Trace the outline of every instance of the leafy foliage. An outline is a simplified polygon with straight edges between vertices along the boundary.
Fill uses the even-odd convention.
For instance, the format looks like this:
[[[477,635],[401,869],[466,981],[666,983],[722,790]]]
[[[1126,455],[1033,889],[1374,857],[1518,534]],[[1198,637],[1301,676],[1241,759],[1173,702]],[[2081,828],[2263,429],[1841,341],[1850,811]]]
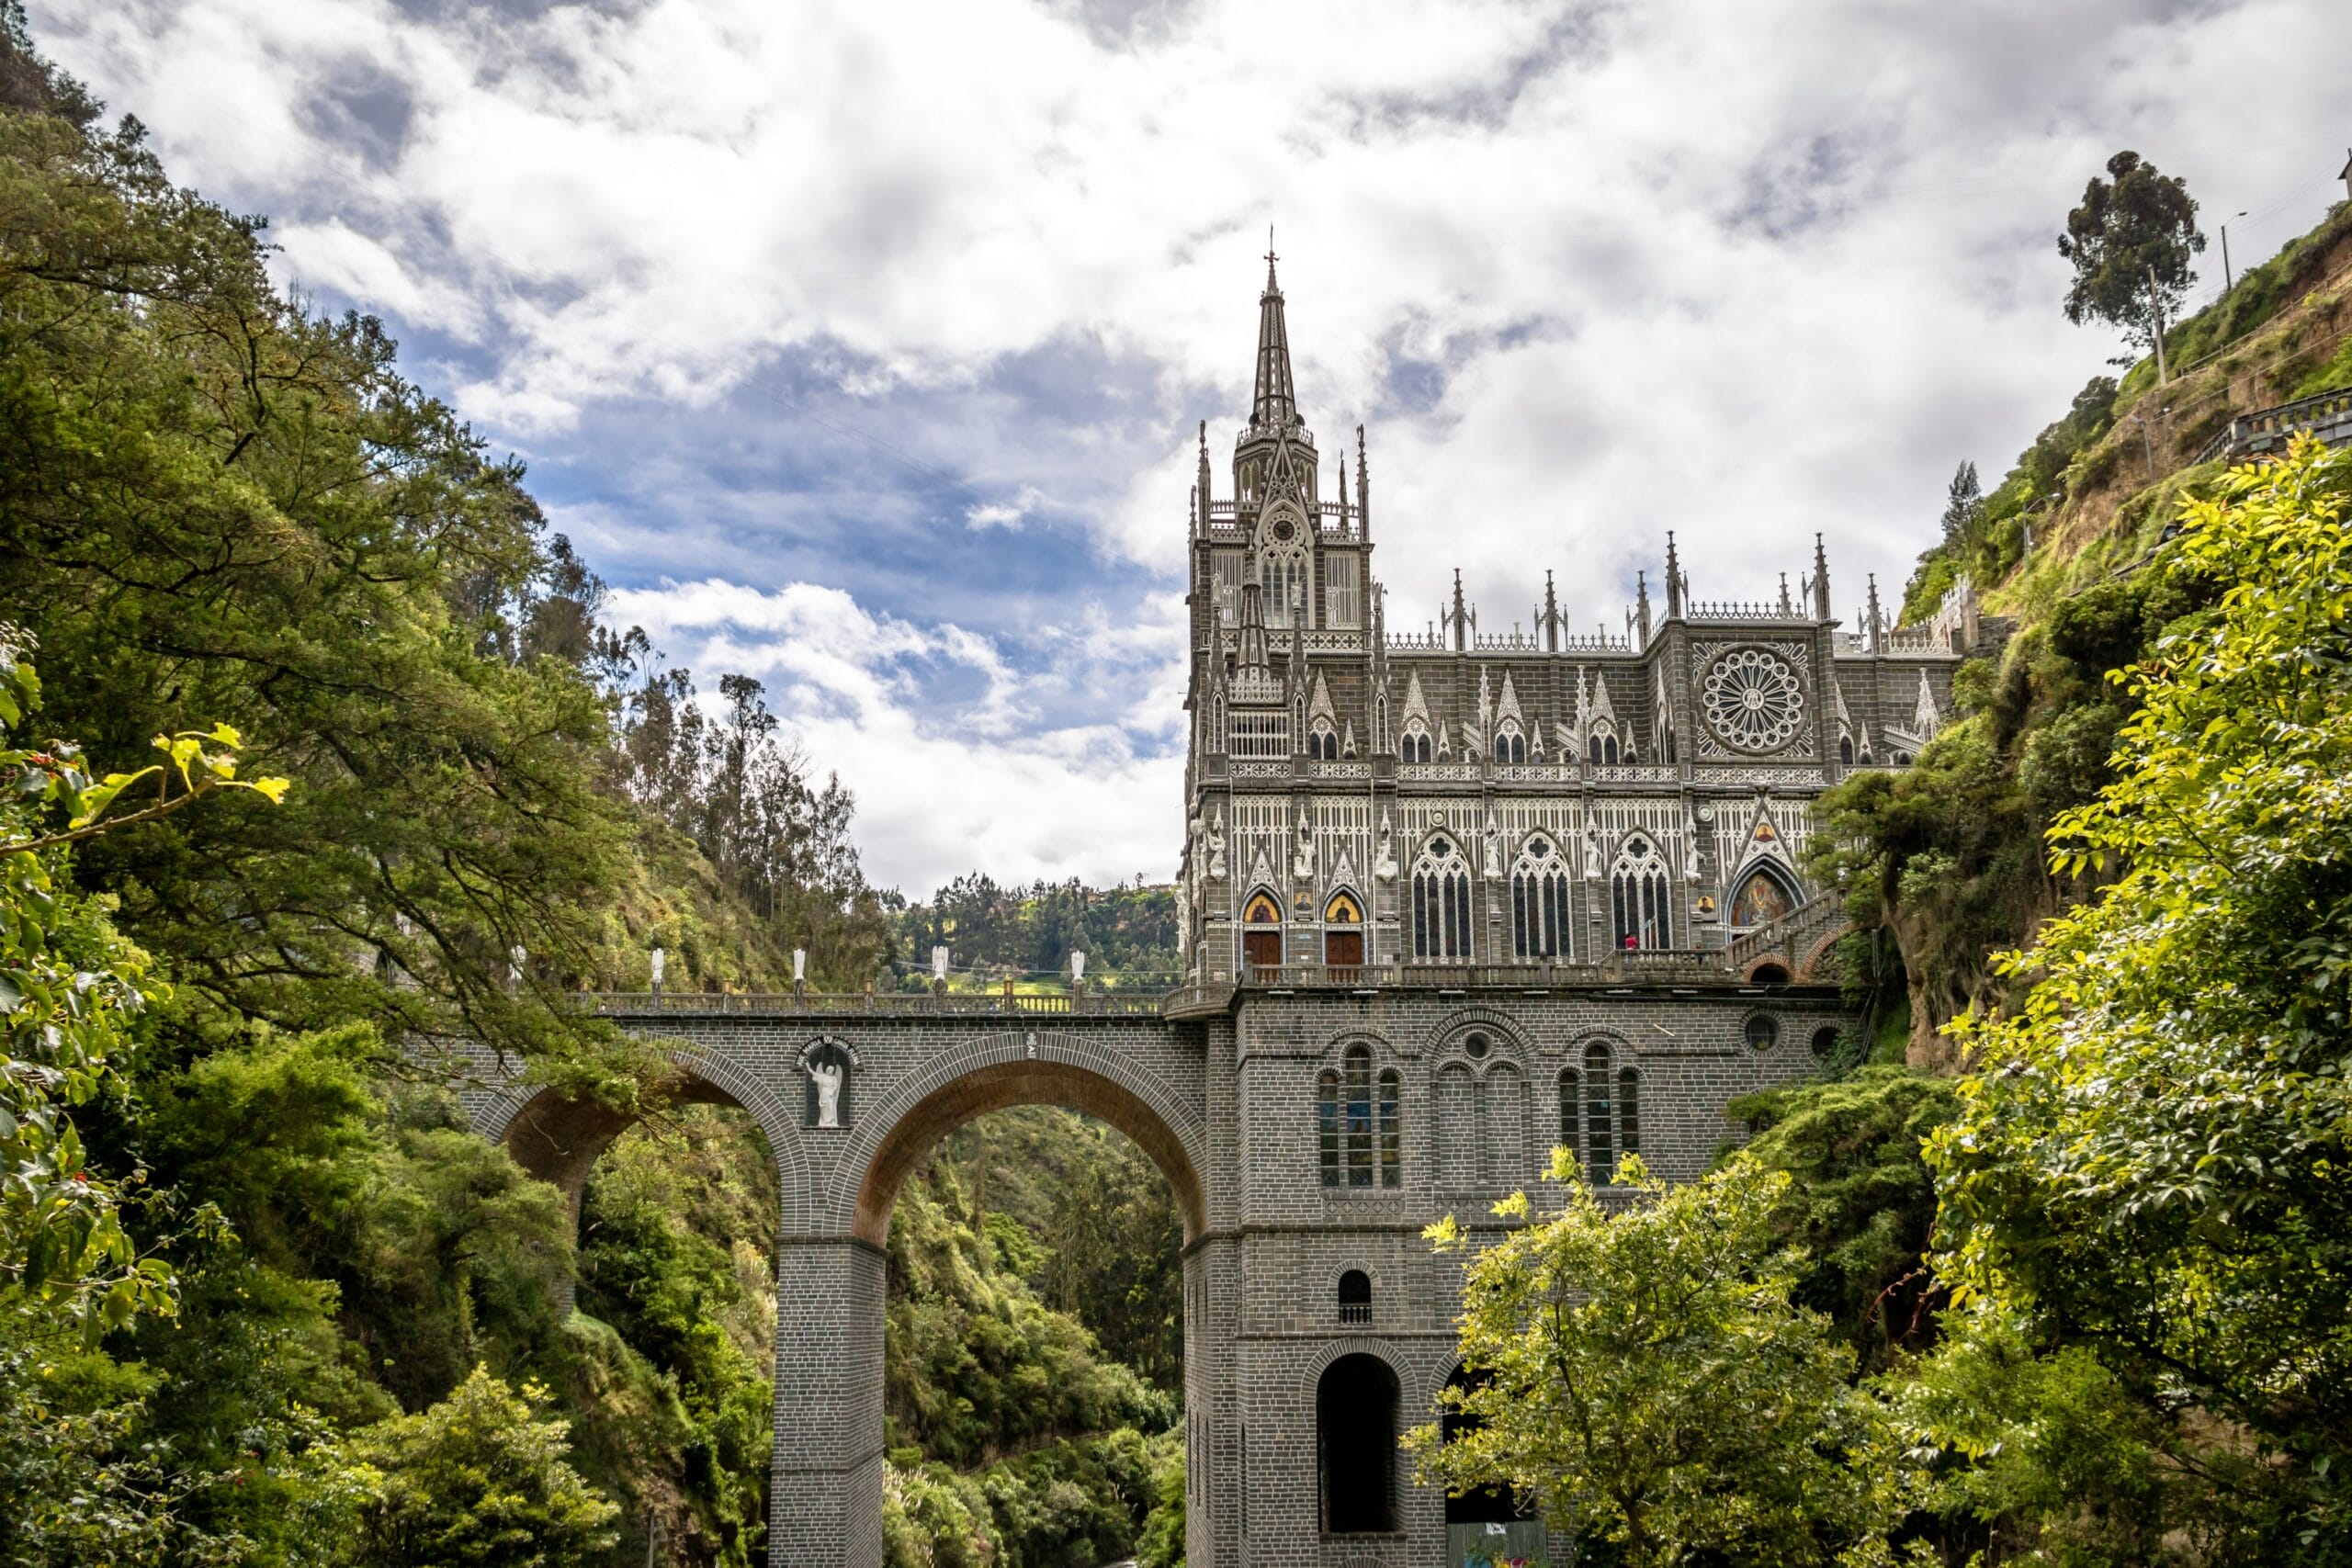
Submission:
[[[1066,974],[1072,950],[1089,953],[1088,982],[1165,984],[1180,966],[1175,949],[1177,927],[1173,888],[1142,884],[1097,890],[1073,882],[1009,888],[975,871],[937,890],[929,905],[910,905],[897,915],[899,941],[910,960],[910,981],[926,978],[930,948],[946,944],[956,969],[1004,976]]]
[[[1547,1524],[1614,1547],[1628,1568],[1660,1568],[1692,1561],[1786,1564],[1881,1560],[1902,1502],[1877,1404],[1848,1382],[1855,1361],[1822,1314],[1793,1304],[1803,1258],[1781,1241],[1776,1218],[1791,1178],[1737,1155],[1696,1182],[1669,1188],[1628,1155],[1617,1176],[1639,1196],[1633,1207],[1603,1203],[1563,1149],[1550,1175],[1566,1185],[1566,1204],[1556,1215],[1534,1221],[1523,1192],[1496,1206],[1497,1216],[1519,1226],[1468,1259],[1460,1345],[1467,1377],[1448,1389],[1444,1403],[1466,1419],[1449,1439],[1432,1424],[1407,1438],[1423,1476],[1455,1490],[1506,1484],[1539,1500]],[[1463,1247],[1463,1234],[1450,1219],[1430,1232],[1443,1249]]]
[[[1956,1280],[1964,1291],[2030,1317],[2098,1357],[2133,1395],[2169,1414],[2192,1409],[2242,1429],[2267,1461],[2239,1480],[2281,1500],[2267,1528],[2296,1529],[2352,1551],[2352,1515],[2335,1479],[2352,1447],[2352,1343],[2341,1306],[2352,1292],[2348,998],[2352,1000],[2352,544],[2344,525],[2352,460],[2302,442],[2283,463],[2233,471],[2212,500],[2190,502],[2177,550],[2190,571],[2226,587],[2219,604],[2177,626],[2123,679],[2138,708],[2120,731],[2117,775],[2096,799],[2062,814],[2052,839],[2069,871],[2116,863],[2120,874],[2096,901],[2049,921],[2034,949],[2003,961],[2034,982],[2014,1014],[1964,1016],[1954,1031],[1984,1067],[1962,1085],[1962,1115],[1931,1143]]]
[[[1828,1316],[1849,1338],[1866,1366],[1883,1366],[1903,1348],[1918,1346],[1932,1336],[1933,1277],[1924,1264],[1936,1217],[1935,1188],[1921,1154],[1925,1137],[1956,1112],[1958,1093],[1951,1081],[1888,1065],[1875,1065],[1838,1080],[1771,1089],[1734,1100],[1726,1111],[1756,1130],[1746,1149],[1749,1157],[1791,1178],[1776,1223],[1804,1257],[1792,1300]]]
[[[546,1392],[528,1383],[518,1393],[478,1368],[447,1400],[418,1415],[396,1417],[367,1429],[351,1446],[365,1470],[353,1568],[406,1568],[422,1563],[458,1562],[530,1568],[568,1568],[591,1562],[598,1549],[608,1544],[615,1506],[594,1495],[563,1460],[567,1423],[537,1417]]]

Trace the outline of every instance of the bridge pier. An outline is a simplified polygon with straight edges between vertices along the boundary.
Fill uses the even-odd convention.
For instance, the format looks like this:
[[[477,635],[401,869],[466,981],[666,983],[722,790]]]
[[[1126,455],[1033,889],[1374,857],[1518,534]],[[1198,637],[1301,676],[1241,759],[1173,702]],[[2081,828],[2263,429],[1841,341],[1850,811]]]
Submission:
[[[778,1247],[776,1347],[775,1359],[775,1438],[770,1500],[769,1561],[805,1568],[878,1568],[883,1559],[881,1519],[884,1455],[884,1336],[887,1254],[859,1237],[783,1237]]]

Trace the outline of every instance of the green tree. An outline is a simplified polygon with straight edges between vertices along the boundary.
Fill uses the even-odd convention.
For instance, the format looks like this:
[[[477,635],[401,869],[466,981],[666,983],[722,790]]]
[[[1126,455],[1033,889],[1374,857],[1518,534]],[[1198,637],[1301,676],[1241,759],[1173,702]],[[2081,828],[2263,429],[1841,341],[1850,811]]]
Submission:
[[[1755,1129],[1747,1153],[1764,1166],[1792,1178],[1777,1217],[1783,1235],[1803,1247],[1804,1258],[1793,1299],[1801,1305],[1828,1314],[1870,1366],[1883,1364],[1902,1348],[1917,1348],[1932,1337],[1934,1276],[1925,1261],[1937,1213],[1933,1181],[1922,1156],[1925,1137],[1954,1114],[1958,1099],[1952,1081],[1890,1065],[1873,1065],[1842,1079],[1770,1089],[1732,1100],[1726,1112]]]
[[[1602,1203],[1566,1151],[1556,1151],[1551,1177],[1568,1187],[1561,1213],[1535,1221],[1524,1192],[1495,1207],[1517,1229],[1468,1258],[1459,1351],[1468,1373],[1443,1396],[1466,1420],[1449,1440],[1433,1423],[1407,1437],[1423,1478],[1456,1491],[1506,1484],[1536,1500],[1551,1527],[1615,1546],[1628,1568],[1667,1568],[1695,1562],[1786,1564],[1871,1562],[1882,1558],[1904,1494],[1876,1404],[1849,1382],[1856,1360],[1823,1314],[1792,1304],[1804,1258],[1781,1243],[1776,1217],[1792,1182],[1741,1154],[1693,1183],[1669,1187],[1626,1156],[1617,1180],[1634,1189],[1632,1207]],[[1464,1234],[1450,1218],[1429,1232],[1443,1250],[1464,1249]]]
[[[2164,175],[2128,149],[2115,153],[2106,165],[2112,181],[2094,176],[2086,185],[2081,204],[2067,215],[2066,231],[2058,238],[2059,253],[2074,264],[2075,276],[2064,305],[2068,321],[2076,324],[2094,317],[2122,328],[2133,342],[2154,344],[2157,315],[2175,320],[2195,277],[2191,260],[2207,244],[2195,221],[2197,204],[2179,177]]]
[[[565,1461],[569,1423],[537,1417],[546,1392],[530,1383],[517,1392],[479,1367],[447,1399],[420,1414],[397,1417],[360,1432],[350,1445],[352,1456],[367,1468],[350,1562],[356,1568],[559,1568],[589,1563],[614,1540],[608,1527],[618,1510],[587,1485]]]
[[[1984,505],[1980,481],[1973,461],[1962,461],[1948,486],[1947,503],[1940,523],[1942,539],[1947,547],[1956,547],[1970,535],[1982,516]]]
[[[2033,949],[2002,960],[2030,989],[2013,1012],[1966,1015],[1951,1030],[1979,1069],[1962,1084],[1961,1115],[1931,1140],[1951,1280],[2053,1341],[2094,1354],[2145,1407],[2223,1435],[2207,1450],[2218,1464],[2234,1445],[2259,1458],[2216,1484],[2239,1498],[2247,1551],[2352,1553],[2352,1342],[2344,1303],[2352,1298],[2352,456],[2301,440],[2282,462],[2233,470],[2212,499],[2188,502],[2175,550],[2182,567],[2225,587],[2218,605],[2184,618],[2120,680],[2139,705],[2120,732],[2113,782],[2052,828],[2053,857],[2072,872],[2104,865],[2118,877],[2095,902],[2049,921]]]

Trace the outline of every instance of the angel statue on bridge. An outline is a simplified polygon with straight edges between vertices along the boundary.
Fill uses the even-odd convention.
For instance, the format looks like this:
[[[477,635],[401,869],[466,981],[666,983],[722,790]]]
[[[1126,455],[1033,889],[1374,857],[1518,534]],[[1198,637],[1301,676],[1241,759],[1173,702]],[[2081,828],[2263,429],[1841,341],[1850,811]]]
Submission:
[[[844,1068],[836,1061],[820,1059],[807,1062],[804,1066],[815,1087],[817,1108],[816,1127],[822,1129],[841,1128],[840,1103],[845,1075]]]

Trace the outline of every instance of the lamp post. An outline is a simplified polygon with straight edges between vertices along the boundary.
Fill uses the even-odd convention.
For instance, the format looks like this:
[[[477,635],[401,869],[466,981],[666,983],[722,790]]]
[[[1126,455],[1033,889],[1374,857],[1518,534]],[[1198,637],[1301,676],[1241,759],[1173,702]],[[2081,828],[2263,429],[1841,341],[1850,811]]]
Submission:
[[[2223,222],[2219,228],[2225,271],[2224,299],[2233,289],[2233,276],[2231,265],[2227,235],[2228,222]],[[2244,210],[2233,215],[2232,221],[2245,217],[2247,213]]]
[[[934,944],[931,951],[932,967],[933,979],[933,987],[934,995],[943,997],[946,994],[950,951],[944,944]]]

